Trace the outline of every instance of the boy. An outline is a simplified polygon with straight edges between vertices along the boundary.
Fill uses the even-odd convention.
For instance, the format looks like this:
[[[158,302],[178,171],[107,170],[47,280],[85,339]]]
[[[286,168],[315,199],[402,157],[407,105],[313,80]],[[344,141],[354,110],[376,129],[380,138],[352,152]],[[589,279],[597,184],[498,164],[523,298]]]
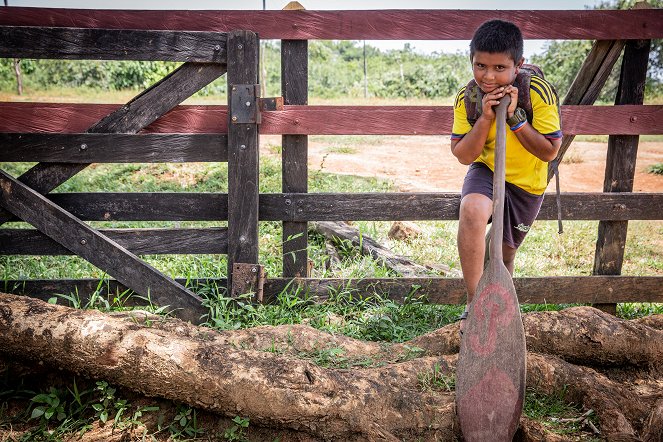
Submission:
[[[515,254],[539,211],[547,183],[547,163],[555,158],[560,148],[562,135],[558,107],[558,98],[552,86],[539,76],[533,75],[530,81],[530,96],[532,117],[528,118],[525,108],[529,108],[529,103],[518,102],[518,90],[514,83],[523,63],[523,39],[519,28],[511,22],[492,20],[483,24],[476,30],[470,45],[470,56],[474,79],[480,91],[462,88],[457,95],[454,107],[454,120],[451,139],[451,152],[463,164],[470,165],[462,187],[457,241],[462,270],[467,292],[467,305],[471,302],[484,269],[485,231],[492,214],[492,198],[496,124],[494,108],[507,93],[512,98],[507,111],[506,173],[503,255],[505,267],[513,274]],[[465,94],[475,99],[479,116],[472,125],[468,119]],[[467,318],[467,309],[460,318]]]

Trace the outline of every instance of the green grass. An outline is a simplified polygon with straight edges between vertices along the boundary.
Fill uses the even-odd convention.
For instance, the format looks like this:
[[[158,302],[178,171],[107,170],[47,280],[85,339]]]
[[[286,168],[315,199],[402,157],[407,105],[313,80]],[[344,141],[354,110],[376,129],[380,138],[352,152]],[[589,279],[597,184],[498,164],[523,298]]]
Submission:
[[[647,168],[647,172],[654,174],[661,175],[663,175],[663,163],[658,163],[651,165]]]

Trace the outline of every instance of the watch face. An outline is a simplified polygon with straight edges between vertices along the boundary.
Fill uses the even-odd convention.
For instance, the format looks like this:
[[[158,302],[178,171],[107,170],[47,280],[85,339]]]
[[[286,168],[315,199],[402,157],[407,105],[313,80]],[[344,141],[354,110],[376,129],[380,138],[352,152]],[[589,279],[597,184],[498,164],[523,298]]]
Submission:
[[[515,112],[515,114],[520,121],[523,121],[527,119],[527,117],[526,113],[524,109],[518,107]]]

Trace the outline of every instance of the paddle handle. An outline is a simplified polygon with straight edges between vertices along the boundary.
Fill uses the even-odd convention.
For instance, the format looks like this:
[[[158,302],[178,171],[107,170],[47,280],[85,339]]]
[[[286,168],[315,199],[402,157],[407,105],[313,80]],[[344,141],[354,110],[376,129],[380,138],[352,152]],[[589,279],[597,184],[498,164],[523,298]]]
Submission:
[[[496,129],[493,184],[493,209],[489,259],[494,263],[503,261],[502,245],[503,239],[505,180],[506,144],[506,117],[507,109],[511,101],[510,95],[504,95],[495,110],[496,114]]]

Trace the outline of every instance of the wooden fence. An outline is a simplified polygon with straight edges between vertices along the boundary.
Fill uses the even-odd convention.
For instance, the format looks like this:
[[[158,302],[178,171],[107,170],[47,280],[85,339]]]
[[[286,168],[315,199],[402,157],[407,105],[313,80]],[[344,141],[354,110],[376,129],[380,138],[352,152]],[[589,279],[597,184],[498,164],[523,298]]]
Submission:
[[[639,134],[663,134],[663,105],[642,105],[651,39],[663,38],[663,10],[595,11],[469,11],[447,10],[331,11],[104,11],[0,7],[0,57],[125,60],[167,60],[184,62],[178,69],[124,105],[0,102],[0,161],[39,162],[19,178],[0,171],[0,223],[24,220],[36,229],[0,229],[0,255],[77,254],[116,278],[105,283],[110,293],[127,288],[150,296],[157,303],[180,307],[179,316],[196,322],[204,311],[197,296],[178,281],[170,279],[140,259],[138,254],[228,254],[229,279],[214,280],[235,294],[262,287],[263,300],[268,301],[286,287],[300,287],[323,299],[330,287],[349,286],[362,290],[382,290],[399,301],[416,288],[434,303],[464,303],[465,292],[461,278],[314,279],[307,277],[307,222],[315,220],[458,220],[459,193],[307,193],[307,135],[319,134],[425,135],[450,133],[453,112],[450,106],[307,106],[308,39],[469,39],[476,26],[493,17],[515,21],[527,39],[587,39],[595,42],[562,105],[564,139],[559,162],[576,134],[609,134],[604,193],[562,193],[562,216],[568,220],[600,220],[593,276],[516,278],[515,283],[521,303],[568,303],[663,302],[663,277],[620,276],[628,220],[663,220],[663,193],[632,193]],[[228,193],[49,193],[56,187],[92,163],[228,161]],[[281,39],[283,107],[258,96],[259,36],[264,39]],[[282,194],[258,194],[258,134],[282,134]],[[262,281],[258,252],[258,222],[270,220],[283,222],[283,249],[283,276]],[[95,280],[4,280],[4,291],[45,298],[55,293],[91,293],[100,283]],[[228,221],[228,228],[166,229],[92,229],[86,221],[128,221]],[[225,73],[228,81],[228,106],[186,106],[179,103]],[[618,94],[614,106],[592,106],[621,53],[623,57]],[[546,197],[538,219],[557,219],[554,198]]]

